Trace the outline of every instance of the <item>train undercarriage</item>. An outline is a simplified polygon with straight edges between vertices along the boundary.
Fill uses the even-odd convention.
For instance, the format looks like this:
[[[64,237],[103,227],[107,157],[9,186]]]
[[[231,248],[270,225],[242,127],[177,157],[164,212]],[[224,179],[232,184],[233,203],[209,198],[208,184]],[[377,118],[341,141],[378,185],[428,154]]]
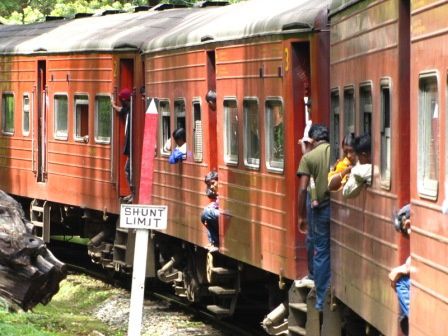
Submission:
[[[322,315],[314,309],[315,294],[313,284],[299,280],[286,281],[272,274],[225,256],[217,252],[211,252],[204,248],[154,231],[149,235],[146,277],[156,279],[171,286],[175,294],[193,303],[203,305],[218,318],[227,318],[239,313],[250,314],[261,321],[261,327],[270,335],[380,335],[380,333],[370,326],[330,294]],[[35,234],[48,242],[52,239],[61,239],[68,242],[74,241],[76,237],[87,246],[87,252],[91,261],[113,274],[131,275],[134,253],[135,231],[119,228],[119,216],[98,211],[38,200],[19,199],[25,209],[29,208],[30,220],[35,228]]]

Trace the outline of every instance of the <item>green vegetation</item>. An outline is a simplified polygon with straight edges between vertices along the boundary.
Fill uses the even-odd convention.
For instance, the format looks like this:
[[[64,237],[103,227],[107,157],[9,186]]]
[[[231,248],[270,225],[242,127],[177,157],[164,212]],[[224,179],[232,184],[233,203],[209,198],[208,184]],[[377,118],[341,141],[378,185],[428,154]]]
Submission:
[[[101,282],[81,275],[69,275],[67,279],[61,282],[61,288],[49,304],[45,306],[39,305],[31,312],[19,312],[15,313],[9,312],[6,306],[0,304],[0,335],[16,336],[84,336],[93,335],[92,331],[97,331],[105,335],[112,336],[122,336],[126,334],[126,330],[111,330],[111,328],[92,316],[92,310],[112,295],[118,294],[120,290],[116,289]]]
[[[9,24],[20,24],[37,22],[44,20],[45,16],[56,16],[71,17],[78,13],[93,13],[107,9],[129,10],[133,7],[141,5],[154,5],[158,3],[169,3],[190,6],[197,2],[203,0],[132,0],[128,1],[124,0],[0,0],[0,23]],[[232,4],[243,0],[226,0]]]

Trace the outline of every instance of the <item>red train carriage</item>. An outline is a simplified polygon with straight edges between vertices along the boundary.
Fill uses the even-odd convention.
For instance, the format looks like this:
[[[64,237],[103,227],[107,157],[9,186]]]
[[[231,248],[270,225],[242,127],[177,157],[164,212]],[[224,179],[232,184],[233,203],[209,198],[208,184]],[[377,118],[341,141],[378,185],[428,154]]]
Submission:
[[[409,253],[409,244],[391,225],[392,213],[410,200],[409,182],[410,160],[409,116],[409,1],[390,0],[386,1],[336,1],[332,3],[331,20],[331,54],[330,59],[331,85],[331,128],[334,157],[339,157],[342,138],[350,131],[358,134],[371,133],[373,170],[372,183],[361,195],[352,200],[343,200],[341,193],[333,193],[332,198],[331,242],[332,246],[332,289],[336,297],[370,324],[386,335],[397,334],[398,306],[395,293],[390,287],[388,276],[390,269],[402,263]]]
[[[196,285],[209,286],[204,279],[204,250],[189,254],[184,241],[201,246],[206,245],[206,233],[200,222],[200,213],[207,200],[204,194],[203,176],[211,169],[218,170],[221,214],[220,223],[220,255],[214,259],[236,270],[238,265],[230,260],[246,263],[240,281],[272,275],[269,285],[277,287],[278,279],[294,279],[307,274],[304,239],[297,231],[297,184],[296,171],[300,157],[297,141],[302,136],[304,127],[304,96],[312,100],[312,118],[314,122],[328,123],[328,36],[326,15],[328,4],[321,1],[277,2],[259,1],[238,4],[201,13],[156,39],[150,40],[146,46],[146,88],[148,96],[158,98],[160,118],[153,201],[162,204],[168,204],[170,220],[166,234],[180,239],[176,250],[172,241],[164,251],[165,265],[158,274],[167,281],[174,281],[178,287],[185,286],[189,299],[198,298],[189,291]],[[169,166],[163,147],[171,132],[180,125],[187,127],[188,158],[180,164]],[[276,118],[283,118],[284,137],[281,141],[282,149],[275,148],[274,130]],[[204,96],[211,88],[217,92],[217,110],[213,111],[204,101]],[[214,306],[209,308],[220,315],[230,315],[233,311],[231,307]],[[208,271],[212,273],[212,261],[208,254]],[[185,262],[188,257],[195,259],[196,263]],[[236,284],[232,293],[239,290]],[[162,250],[162,243],[157,243]]]
[[[411,256],[411,263],[414,270],[411,275],[410,334],[415,335],[446,335],[448,331],[446,320],[448,313],[448,271],[447,266],[448,244],[448,216],[441,211],[442,202],[448,198],[448,134],[447,111],[447,76],[448,64],[446,56],[446,47],[448,43],[446,17],[448,1],[411,1],[411,78],[410,82],[411,102],[411,149],[410,153],[411,167],[411,207],[412,211]]]

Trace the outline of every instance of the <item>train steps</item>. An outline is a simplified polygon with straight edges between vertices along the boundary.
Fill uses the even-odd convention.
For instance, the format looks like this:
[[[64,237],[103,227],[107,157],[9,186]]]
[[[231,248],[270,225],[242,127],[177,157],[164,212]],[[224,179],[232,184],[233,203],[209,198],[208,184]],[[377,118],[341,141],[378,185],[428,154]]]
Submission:
[[[320,336],[320,331],[319,312],[314,309],[315,295],[315,291],[313,282],[309,280],[295,280],[288,293],[289,298],[288,331],[288,335],[293,336],[299,335],[302,336]]]
[[[122,272],[130,274],[132,270],[134,253],[135,238],[135,234],[134,230],[123,229],[119,227],[119,220],[117,220],[116,225],[115,237],[111,252],[110,254],[108,248],[103,251],[105,253],[101,256],[105,259],[103,265],[109,262],[117,272]],[[113,260],[109,260],[111,256]]]
[[[214,304],[207,305],[206,308],[219,318],[229,317],[233,315],[235,310],[239,292],[240,292],[240,280],[239,271],[223,264],[218,253],[209,252],[207,255],[206,272],[208,283],[209,281],[208,291]]]
[[[40,200],[34,199],[33,200],[30,205],[30,220],[33,225],[33,234],[42,239],[46,243],[50,242],[50,215],[51,207],[49,202]]]

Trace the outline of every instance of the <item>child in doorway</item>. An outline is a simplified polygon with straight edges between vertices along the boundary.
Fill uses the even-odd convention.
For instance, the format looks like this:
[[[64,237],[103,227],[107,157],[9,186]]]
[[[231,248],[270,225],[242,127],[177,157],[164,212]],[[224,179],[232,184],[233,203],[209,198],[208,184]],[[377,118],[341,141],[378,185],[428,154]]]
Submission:
[[[211,252],[217,251],[219,246],[219,230],[218,226],[219,216],[218,188],[218,175],[216,171],[210,171],[205,177],[204,181],[206,185],[206,195],[209,199],[209,203],[204,209],[201,215],[201,222],[206,228],[208,232],[208,239],[210,244],[208,247]]]

